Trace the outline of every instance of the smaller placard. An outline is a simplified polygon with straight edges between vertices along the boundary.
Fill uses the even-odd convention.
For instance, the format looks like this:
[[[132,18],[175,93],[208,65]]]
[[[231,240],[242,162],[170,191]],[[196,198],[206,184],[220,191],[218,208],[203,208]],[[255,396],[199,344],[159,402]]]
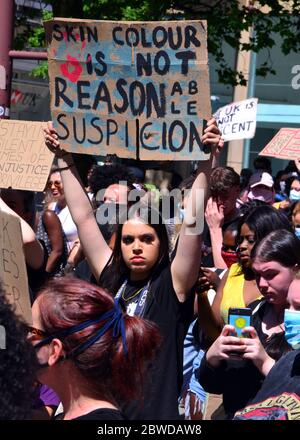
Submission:
[[[254,137],[256,129],[257,104],[258,100],[257,97],[245,100],[231,103],[221,108],[214,114],[219,128],[222,134],[222,138],[226,141],[241,139],[249,139]]]
[[[48,178],[54,155],[45,146],[44,136],[42,130],[46,123],[29,121],[9,120],[2,119],[0,122],[0,188],[10,188],[23,190],[40,191],[44,190]]]
[[[259,154],[259,155],[266,156],[274,157],[280,159],[292,160],[300,157],[300,128],[281,128],[279,131],[271,140]]]

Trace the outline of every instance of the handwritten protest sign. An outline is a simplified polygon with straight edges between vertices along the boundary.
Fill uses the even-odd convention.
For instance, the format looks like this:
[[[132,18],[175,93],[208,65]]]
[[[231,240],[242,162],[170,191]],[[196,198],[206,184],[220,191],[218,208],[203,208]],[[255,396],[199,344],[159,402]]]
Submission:
[[[0,277],[7,297],[10,303],[14,305],[16,313],[24,318],[27,323],[32,323],[30,299],[28,289],[27,275],[23,250],[22,244],[22,240],[20,223],[18,218],[2,211],[0,211]]]
[[[275,136],[265,147],[258,155],[266,156],[275,157],[279,159],[286,159],[290,160],[295,159],[300,157],[300,129],[294,128],[281,128]]]
[[[219,109],[214,115],[217,121],[218,126],[222,134],[223,139],[227,141],[239,139],[244,139],[253,138],[255,134],[256,126],[257,102],[257,98],[253,98],[242,101],[234,102]]]
[[[43,191],[45,187],[49,173],[53,160],[53,154],[45,147],[44,138],[42,130],[43,123],[39,122],[8,120],[0,120],[0,187],[37,191]]]
[[[72,152],[95,154],[103,154],[114,153],[121,157],[155,160],[196,160],[206,159],[200,139],[202,132],[202,120],[211,116],[207,47],[206,22],[197,21],[157,22],[119,22],[59,19],[54,19],[45,23],[49,46],[48,50],[52,119],[65,149]]]

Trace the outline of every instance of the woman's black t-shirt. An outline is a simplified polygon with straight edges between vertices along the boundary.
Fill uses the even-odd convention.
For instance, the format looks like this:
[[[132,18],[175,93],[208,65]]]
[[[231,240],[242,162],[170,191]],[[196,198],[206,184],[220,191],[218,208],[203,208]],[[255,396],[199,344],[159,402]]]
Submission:
[[[122,408],[123,412],[128,419],[135,420],[164,420],[179,419],[178,406],[178,398],[182,384],[183,370],[183,342],[189,325],[193,317],[193,295],[183,303],[179,303],[173,286],[170,267],[168,264],[151,279],[149,290],[145,306],[143,310],[142,317],[151,321],[159,327],[163,338],[156,360],[147,373],[145,382],[143,402],[133,403]],[[140,289],[147,285],[148,279],[141,282],[132,282],[128,280],[122,296],[126,299],[131,297]],[[99,284],[102,288],[107,286],[109,271],[105,268],[100,277]],[[121,287],[124,280],[120,280],[119,287]],[[135,301],[137,297],[133,297],[129,302]]]

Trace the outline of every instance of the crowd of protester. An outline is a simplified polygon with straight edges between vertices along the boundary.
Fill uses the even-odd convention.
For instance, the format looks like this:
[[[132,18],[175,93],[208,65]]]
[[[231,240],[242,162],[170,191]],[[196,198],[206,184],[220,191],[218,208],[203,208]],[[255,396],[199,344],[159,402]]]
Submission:
[[[224,145],[214,118],[207,125],[202,138],[203,144],[211,147],[210,159],[199,163],[198,169],[179,185],[182,198],[173,202],[168,218],[164,217],[160,189],[145,180],[145,173],[137,168],[118,163],[112,158],[102,165],[94,164],[88,169],[82,184],[74,154],[67,153],[50,122],[45,130],[45,145],[55,154],[55,165],[51,170],[45,190],[42,210],[37,210],[34,192],[9,189],[1,190],[0,209],[20,219],[32,312],[32,326],[28,327],[15,313],[6,301],[3,287],[0,298],[0,325],[5,327],[7,335],[7,350],[0,350],[2,370],[1,381],[0,419],[178,420],[223,419],[296,419],[300,411],[300,390],[297,380],[300,369],[298,350],[300,346],[300,296],[299,289],[300,241],[300,160],[295,160],[273,178],[270,159],[259,157],[253,162],[253,169],[243,169],[239,175],[232,167],[218,166],[218,156]],[[246,327],[240,338],[228,321],[229,308],[247,308],[251,310],[251,326]]]

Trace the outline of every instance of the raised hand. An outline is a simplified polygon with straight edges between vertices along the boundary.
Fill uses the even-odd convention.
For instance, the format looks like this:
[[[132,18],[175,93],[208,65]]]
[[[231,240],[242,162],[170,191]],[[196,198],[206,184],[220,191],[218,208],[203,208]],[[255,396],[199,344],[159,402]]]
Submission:
[[[221,133],[217,125],[216,119],[215,118],[211,118],[208,122],[203,135],[201,138],[201,142],[205,145],[209,145],[214,149],[213,154],[217,153],[218,155],[224,146],[224,141],[221,137]]]
[[[47,126],[43,129],[44,135],[45,143],[48,149],[56,155],[57,157],[62,158],[71,154],[67,152],[61,148],[57,133],[53,126],[52,121],[47,121]]]
[[[224,208],[221,204],[219,207],[216,201],[215,202],[211,196],[208,200],[205,212],[205,218],[209,229],[212,229],[221,228],[223,224],[224,218]]]

